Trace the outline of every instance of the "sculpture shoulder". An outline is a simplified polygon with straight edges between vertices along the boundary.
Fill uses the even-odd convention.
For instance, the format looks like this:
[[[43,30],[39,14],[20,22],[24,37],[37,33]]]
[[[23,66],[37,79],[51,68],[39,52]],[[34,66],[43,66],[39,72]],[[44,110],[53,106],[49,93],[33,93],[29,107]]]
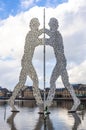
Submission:
[[[25,40],[26,42],[33,41],[38,38],[39,34],[39,32],[37,31],[29,31],[26,36]]]
[[[29,39],[27,38],[30,37],[32,33],[30,30],[27,34],[25,39]]]

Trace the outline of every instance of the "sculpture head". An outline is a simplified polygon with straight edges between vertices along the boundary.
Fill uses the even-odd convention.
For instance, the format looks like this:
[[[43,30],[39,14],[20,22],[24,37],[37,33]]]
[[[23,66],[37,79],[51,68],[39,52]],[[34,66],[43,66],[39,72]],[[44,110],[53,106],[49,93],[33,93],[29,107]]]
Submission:
[[[59,26],[58,24],[58,20],[55,18],[50,18],[50,20],[48,24],[50,27],[51,28],[57,30]]]
[[[36,28],[37,30],[40,24],[38,18],[32,18],[30,22],[30,28],[35,30]]]

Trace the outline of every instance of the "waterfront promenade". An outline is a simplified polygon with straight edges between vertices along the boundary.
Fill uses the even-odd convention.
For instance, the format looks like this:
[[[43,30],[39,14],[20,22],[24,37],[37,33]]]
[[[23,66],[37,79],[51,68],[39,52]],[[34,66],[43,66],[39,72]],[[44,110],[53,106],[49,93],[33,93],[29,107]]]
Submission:
[[[67,100],[68,101],[72,101],[74,99],[70,98],[66,98],[58,97],[59,98],[54,98],[54,101],[60,101],[58,100],[63,101],[61,100],[65,101]],[[20,97],[22,98],[16,98],[16,100],[35,100],[34,96],[33,98],[24,98]],[[4,97],[0,98],[0,100],[8,100],[10,98],[8,97]],[[80,97],[79,99],[82,101],[86,101],[86,97],[82,98]]]

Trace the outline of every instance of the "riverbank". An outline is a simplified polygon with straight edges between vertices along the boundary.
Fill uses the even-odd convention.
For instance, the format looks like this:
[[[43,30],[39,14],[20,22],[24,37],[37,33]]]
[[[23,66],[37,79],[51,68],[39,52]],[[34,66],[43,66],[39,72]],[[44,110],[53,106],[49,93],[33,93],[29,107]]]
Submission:
[[[70,98],[54,98],[54,100],[65,100],[72,101],[74,99]],[[16,98],[16,100],[35,100],[35,98]],[[6,97],[2,97],[4,98],[0,98],[0,100],[8,100],[10,98]],[[78,98],[82,101],[86,101],[86,98]]]

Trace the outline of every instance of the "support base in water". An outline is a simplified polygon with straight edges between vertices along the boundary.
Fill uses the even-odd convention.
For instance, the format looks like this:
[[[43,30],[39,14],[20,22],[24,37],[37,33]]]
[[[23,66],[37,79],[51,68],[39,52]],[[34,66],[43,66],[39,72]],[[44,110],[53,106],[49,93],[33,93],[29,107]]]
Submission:
[[[43,112],[38,112],[38,114],[42,114],[49,115],[51,113],[49,112],[45,112],[47,113]]]
[[[76,111],[69,110],[68,113],[75,113]]]
[[[12,112],[16,113],[21,111],[17,110],[12,110],[11,112]]]

